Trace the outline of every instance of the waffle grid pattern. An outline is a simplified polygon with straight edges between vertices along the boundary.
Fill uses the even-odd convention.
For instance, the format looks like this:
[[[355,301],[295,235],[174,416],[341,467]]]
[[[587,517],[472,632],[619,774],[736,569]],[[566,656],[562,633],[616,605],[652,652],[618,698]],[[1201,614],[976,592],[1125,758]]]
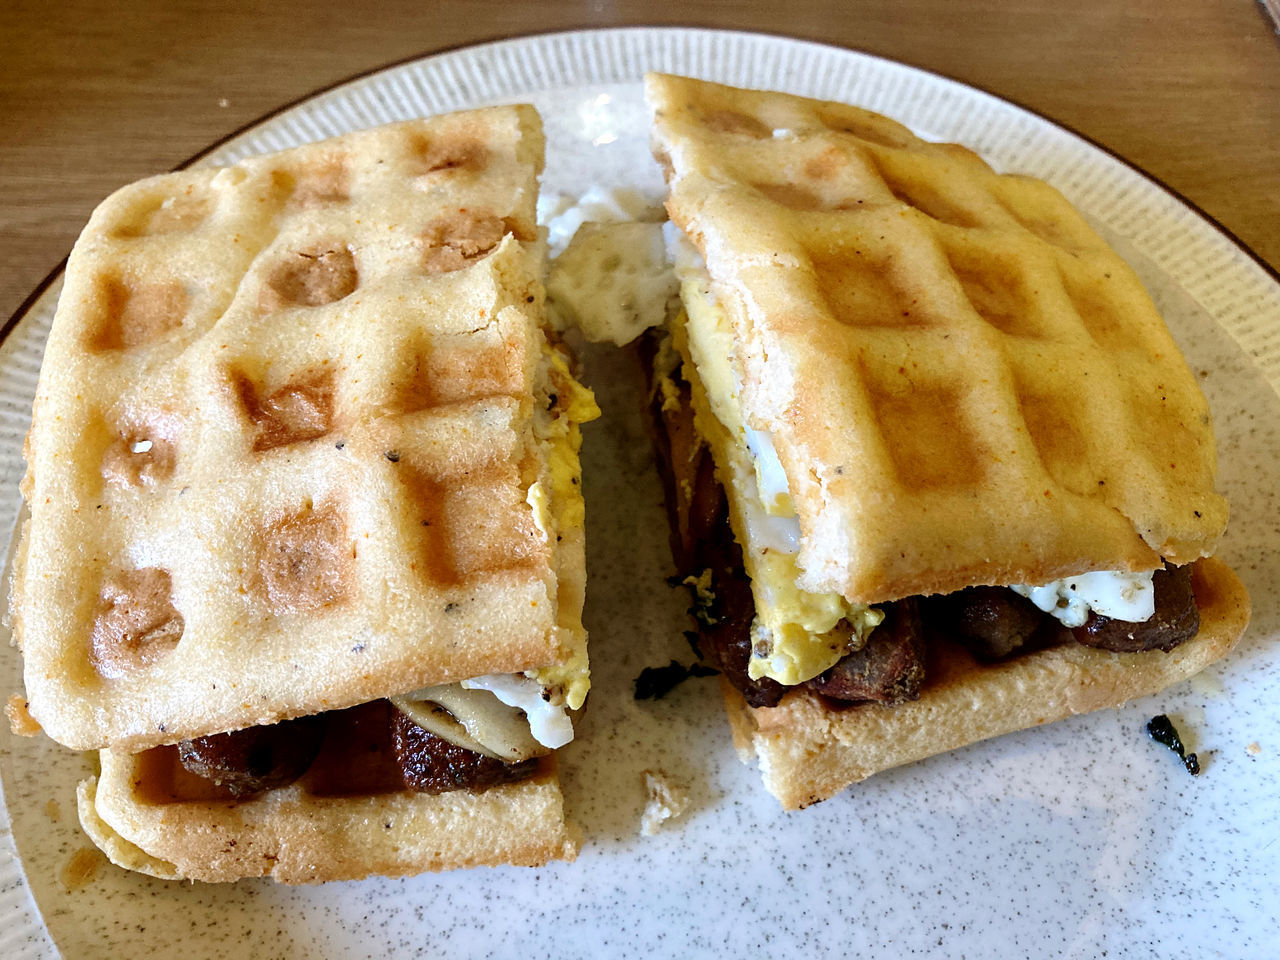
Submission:
[[[360,133],[223,168],[176,173],[124,188],[99,208],[73,254],[36,404],[27,490],[32,510],[18,613],[33,712],[54,737],[75,746],[142,746],[338,706],[463,676],[523,669],[555,661],[555,564],[525,494],[546,469],[531,427],[543,342],[534,202],[542,147],[535,114],[525,108],[496,108]],[[78,598],[70,614],[60,613],[66,595]]]
[[[1086,569],[1151,568],[1161,555],[1182,563],[1212,550],[1226,522],[1226,505],[1213,491],[1215,457],[1205,401],[1140,282],[1055,189],[1031,178],[997,174],[965,147],[923,142],[894,121],[853,107],[658,76],[648,84],[658,129],[654,150],[668,171],[671,214],[701,248],[736,330],[748,417],[771,430],[789,475],[809,547],[801,554],[812,585],[871,600],[955,589],[974,582],[1043,582]]]

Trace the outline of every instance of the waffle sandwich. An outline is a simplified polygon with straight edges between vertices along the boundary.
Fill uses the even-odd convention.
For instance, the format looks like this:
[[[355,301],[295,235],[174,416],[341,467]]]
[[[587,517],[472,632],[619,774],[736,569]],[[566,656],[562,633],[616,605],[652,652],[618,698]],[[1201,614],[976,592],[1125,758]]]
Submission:
[[[536,864],[575,855],[553,763],[590,686],[581,609],[585,578],[577,426],[599,412],[543,325],[543,250],[534,216],[544,137],[532,107],[498,107],[376,128],[215,169],[194,169],[146,180],[118,191],[98,208],[72,252],[38,387],[23,492],[30,509],[17,555],[12,597],[14,635],[24,654],[26,712],[55,740],[77,750],[101,750],[101,774],[80,787],[84,828],[118,864],[158,875],[218,881],[266,874],[295,883],[496,863]]]
[[[963,146],[924,142],[892,120],[854,107],[650,74],[654,152],[667,174],[672,253],[685,304],[666,341],[653,344],[654,404],[679,571],[694,591],[703,653],[721,670],[736,744],[759,759],[766,785],[788,809],[814,803],[878,771],[997,735],[1161,690],[1226,654],[1248,622],[1248,597],[1231,570],[1211,557],[1227,523],[1227,503],[1214,491],[1215,450],[1207,403],[1139,279],[1055,189],[1029,177],[997,174]]]

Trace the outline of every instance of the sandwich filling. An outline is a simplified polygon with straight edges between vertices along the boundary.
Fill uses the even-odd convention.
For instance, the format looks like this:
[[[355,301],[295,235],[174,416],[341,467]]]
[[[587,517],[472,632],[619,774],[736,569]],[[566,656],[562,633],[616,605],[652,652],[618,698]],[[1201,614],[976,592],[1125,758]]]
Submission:
[[[716,642],[709,654],[755,706],[774,704],[786,688],[803,684],[838,699],[899,700],[917,697],[924,673],[924,634],[942,633],[957,639],[981,659],[993,660],[1072,639],[1111,649],[1168,649],[1193,635],[1198,625],[1186,571],[1092,571],[1048,584],[976,587],[943,597],[915,598],[871,605],[833,593],[815,593],[799,587],[801,531],[786,474],[768,434],[747,424],[741,406],[742,380],[728,319],[717,301],[702,256],[673,224],[666,226],[669,255],[680,281],[684,309],[671,323],[667,341],[652,343],[654,409],[668,482],[668,503],[684,516],[673,516],[673,541],[684,531],[691,541],[676,548],[686,583],[696,588],[695,608],[704,627],[723,626],[722,620],[740,620],[729,654]],[[741,562],[716,565],[716,558],[698,549],[690,530],[698,525],[721,527],[720,535],[735,539]],[[747,584],[750,604],[728,612],[716,594],[742,597]],[[698,466],[704,444],[712,467]],[[733,588],[717,582],[736,577],[744,581]],[[725,513],[724,523],[710,517],[717,509]],[[711,482],[716,492],[696,489]]]
[[[740,406],[741,380],[735,365],[733,338],[724,316],[711,291],[709,278],[698,253],[670,223],[666,229],[686,311],[673,330],[677,352],[687,357],[696,373],[690,387],[696,428],[709,444],[730,492],[730,514],[743,549],[743,563],[752,584],[756,607],[749,672],[753,681],[765,676],[787,686],[806,681],[832,666],[851,647],[861,647],[870,631],[884,619],[881,612],[833,593],[814,593],[798,587],[800,531],[785,473],[767,433],[747,426]]]

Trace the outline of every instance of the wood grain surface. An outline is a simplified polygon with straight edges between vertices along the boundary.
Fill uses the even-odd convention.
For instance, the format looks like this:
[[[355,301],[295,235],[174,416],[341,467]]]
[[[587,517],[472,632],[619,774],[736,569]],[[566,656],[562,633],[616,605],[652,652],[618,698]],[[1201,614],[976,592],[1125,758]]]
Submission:
[[[6,0],[0,12],[0,258],[0,320],[10,315],[66,254],[96,203],[123,183],[172,168],[220,137],[309,92],[394,61],[478,41],[551,30],[645,24],[682,24],[780,33],[863,50],[954,77],[1031,108],[1101,143],[1199,206],[1274,267],[1280,267],[1280,47],[1266,11],[1252,0],[890,0],[659,3],[655,0],[508,0],[390,0],[383,2],[160,0]]]

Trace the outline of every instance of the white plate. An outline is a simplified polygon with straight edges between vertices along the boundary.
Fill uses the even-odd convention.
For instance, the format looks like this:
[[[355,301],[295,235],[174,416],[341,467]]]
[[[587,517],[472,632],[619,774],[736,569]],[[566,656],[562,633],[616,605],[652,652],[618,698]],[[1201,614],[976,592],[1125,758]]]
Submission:
[[[499,869],[291,890],[258,880],[223,887],[166,883],[117,870],[84,853],[92,878],[75,881],[66,868],[89,845],[75,823],[74,788],[88,762],[41,739],[0,738],[0,769],[12,836],[0,818],[0,956],[247,957],[438,955],[450,956],[657,956],[793,954],[1115,957],[1261,956],[1275,950],[1279,900],[1280,699],[1275,640],[1280,630],[1280,511],[1277,507],[1280,346],[1280,284],[1216,227],[1124,163],[1041,118],[964,85],[867,55],[779,38],[698,30],[639,29],[538,36],[465,49],[401,65],[321,94],[237,136],[200,161],[222,162],[385,121],[502,101],[532,100],[546,117],[550,146],[544,189],[572,193],[593,182],[660,188],[649,154],[638,79],[649,68],[853,102],[894,116],[929,136],[966,142],[998,167],[1043,176],[1064,190],[1133,262],[1164,311],[1213,405],[1221,454],[1221,485],[1234,507],[1223,555],[1239,569],[1254,597],[1254,625],[1230,661],[1175,689],[1126,707],[1016,734],[882,775],[804,813],[784,815],[732,750],[713,681],[690,681],[662,702],[633,702],[630,682],[642,667],[687,657],[681,598],[662,583],[669,564],[657,485],[640,423],[637,387],[620,355],[596,348],[584,358],[607,413],[604,423],[588,428],[585,452],[595,687],[586,723],[563,763],[567,804],[587,839],[579,861],[535,870]],[[18,508],[21,450],[43,342],[58,291],[50,289],[0,345],[0,531],[9,529]],[[653,839],[638,836],[642,769],[660,768],[690,785],[692,812]],[[1205,764],[1196,780],[1143,734],[1147,717],[1173,714]],[[0,650],[0,691],[20,688],[19,656]]]

